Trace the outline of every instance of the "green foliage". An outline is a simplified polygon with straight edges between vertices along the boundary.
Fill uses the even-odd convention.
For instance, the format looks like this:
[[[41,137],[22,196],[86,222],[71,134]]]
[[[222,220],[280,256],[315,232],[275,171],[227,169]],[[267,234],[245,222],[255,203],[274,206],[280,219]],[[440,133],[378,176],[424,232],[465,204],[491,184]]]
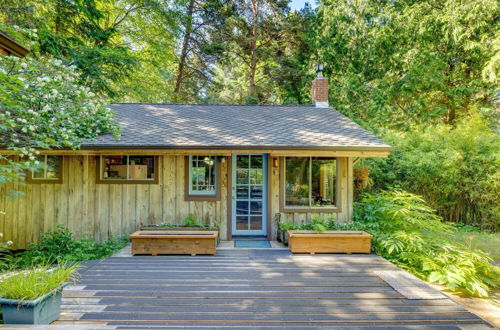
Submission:
[[[187,217],[183,220],[183,225],[187,227],[195,227],[202,228],[206,226],[200,221],[196,218],[196,215],[189,213]]]
[[[408,132],[387,131],[385,135],[386,141],[395,146],[396,150],[385,159],[370,159],[363,163],[370,168],[375,190],[398,186],[423,196],[445,221],[461,222],[476,225],[487,229],[496,230],[500,229],[500,205],[497,200],[500,195],[500,136],[488,125],[486,120],[480,115],[472,115],[465,119],[458,121],[455,127],[442,124],[416,128]]]
[[[316,46],[321,62],[326,63],[327,76],[331,77],[330,88],[330,100],[334,107],[350,117],[372,126],[384,126],[405,128],[414,123],[427,122],[441,122],[452,123],[457,119],[467,115],[474,105],[492,110],[496,92],[494,84],[498,82],[498,32],[497,15],[500,8],[497,0],[468,0],[464,1],[446,0],[437,2],[433,0],[414,1],[324,0],[319,5],[319,27],[317,31]]]
[[[37,56],[53,57],[75,66],[80,74],[78,82],[92,88],[95,92],[109,96],[115,96],[116,92],[113,87],[112,82],[122,81],[131,71],[135,67],[136,59],[131,53],[129,48],[119,42],[120,34],[119,28],[129,15],[142,8],[140,1],[131,9],[127,4],[116,1],[81,1],[71,2],[59,0],[28,0],[21,2],[6,0],[0,17],[14,25],[29,31],[27,38],[31,41],[30,47],[32,55]]]
[[[8,242],[0,241],[0,270],[6,268],[5,257],[5,256],[9,254],[10,251],[9,248],[13,243],[12,241],[6,241]],[[3,233],[0,233],[0,239],[4,238],[3,237]]]
[[[74,239],[73,234],[68,230],[62,226],[58,226],[56,230],[43,233],[39,242],[31,243],[28,250],[7,258],[7,267],[12,268],[22,268],[31,267],[37,265],[44,265],[57,263],[62,264],[66,263],[106,258],[123,248],[128,243],[128,239],[124,238],[115,238],[107,240],[101,243],[88,239]]]
[[[428,206],[421,197],[399,190],[381,191],[377,194],[365,194],[361,202],[356,205],[355,216],[357,225],[373,235],[372,245],[375,252],[399,266],[430,282],[436,282],[453,291],[462,291],[475,296],[488,296],[488,291],[500,287],[500,268],[491,265],[491,258],[485,253],[454,241],[453,236],[457,229],[450,224],[442,222],[440,217],[436,216],[433,209]]]
[[[14,56],[9,57],[0,55],[0,129],[0,138],[3,148],[15,151],[20,160],[0,155],[0,184],[15,180],[24,177],[24,170],[35,170],[41,168],[41,163],[35,158],[39,153],[39,149],[51,149],[62,148],[77,149],[83,139],[91,139],[102,133],[111,132],[117,137],[119,133],[119,128],[113,119],[115,114],[106,107],[105,101],[97,96],[86,87],[78,85],[79,75],[73,66],[64,65],[61,60],[47,59],[36,60],[31,58],[20,59]]]
[[[4,273],[3,276],[2,281],[0,281],[0,297],[9,299],[24,300],[34,300],[52,291],[65,283],[71,283],[76,281],[77,277],[76,271],[78,267],[77,264],[69,266],[61,264],[53,268],[46,266],[40,266],[35,269],[12,273]]]

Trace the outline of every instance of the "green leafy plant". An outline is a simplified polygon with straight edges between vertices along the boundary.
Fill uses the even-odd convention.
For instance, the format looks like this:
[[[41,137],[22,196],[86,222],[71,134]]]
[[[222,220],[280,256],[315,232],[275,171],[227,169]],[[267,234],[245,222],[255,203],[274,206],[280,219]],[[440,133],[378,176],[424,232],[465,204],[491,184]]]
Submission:
[[[190,227],[195,227],[202,228],[206,226],[200,221],[196,218],[196,215],[189,213],[187,217],[185,218],[183,222],[183,226]]]
[[[371,169],[370,173],[375,190],[398,186],[405,190],[421,195],[445,221],[458,222],[490,230],[500,230],[500,204],[498,200],[500,191],[500,136],[484,117],[475,114],[457,122],[456,127],[439,124],[414,127],[409,132],[385,131],[384,140],[397,148],[386,159],[368,159],[363,163]]]
[[[78,267],[76,264],[69,266],[62,264],[52,268],[45,266],[37,267],[36,269],[26,270],[10,274],[8,273],[3,275],[2,281],[0,281],[0,297],[9,299],[26,300],[33,300],[46,294],[66,283],[70,283],[75,281],[77,277],[77,273],[75,272]]]
[[[297,230],[300,226],[294,224],[290,222],[280,222],[278,228],[281,231],[293,230]]]
[[[159,224],[158,223],[158,227],[164,229],[168,229],[173,227],[173,225],[169,223],[163,222]]]
[[[0,269],[4,269],[6,266],[5,260],[6,258],[10,253],[9,246],[10,246],[14,243],[12,241],[8,241],[6,242],[0,241]],[[3,233],[0,233],[0,239],[3,238]]]
[[[74,239],[73,234],[63,226],[59,226],[53,231],[43,233],[39,242],[32,243],[27,251],[6,258],[8,268],[24,268],[39,265],[59,263],[61,264],[71,262],[99,259],[107,257],[118,251],[128,243],[128,239],[124,238],[115,238],[107,240],[101,243],[88,239]]]
[[[441,284],[453,291],[461,291],[474,296],[488,296],[488,291],[500,287],[500,268],[490,264],[491,258],[485,253],[454,241],[453,234],[457,231],[451,224],[443,222],[425,202],[421,197],[401,190],[389,190],[378,193],[364,194],[362,201],[356,204],[355,211],[355,222],[358,227],[365,230],[373,235],[372,245],[375,252],[399,266],[413,273],[424,280]]]

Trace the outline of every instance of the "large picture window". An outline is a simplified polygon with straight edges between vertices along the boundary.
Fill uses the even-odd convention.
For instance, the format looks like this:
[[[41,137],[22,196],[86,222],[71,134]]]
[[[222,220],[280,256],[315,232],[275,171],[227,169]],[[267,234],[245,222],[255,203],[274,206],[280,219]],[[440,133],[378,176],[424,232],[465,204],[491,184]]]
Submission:
[[[186,158],[186,200],[218,200],[219,196],[219,188],[218,158],[214,156],[193,155]]]
[[[62,183],[62,156],[43,155],[36,158],[42,164],[42,168],[38,171],[34,172],[30,172],[28,176],[28,182],[35,183]]]
[[[121,155],[119,156],[100,156],[99,167],[99,182],[104,183],[114,183],[158,183],[156,156],[147,156]]]
[[[309,208],[336,208],[337,163],[335,158],[303,157],[284,157],[284,178],[283,183],[284,207],[292,209]]]

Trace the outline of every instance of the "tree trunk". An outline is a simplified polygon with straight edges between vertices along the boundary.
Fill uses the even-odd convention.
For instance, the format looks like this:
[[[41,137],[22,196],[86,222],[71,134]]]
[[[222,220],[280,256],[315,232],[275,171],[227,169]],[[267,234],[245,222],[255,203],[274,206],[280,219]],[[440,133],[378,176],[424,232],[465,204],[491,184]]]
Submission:
[[[61,4],[59,0],[56,2],[56,6],[55,10],[56,14],[55,21],[55,31],[59,36],[61,29],[61,14],[62,16],[61,9]]]
[[[186,64],[188,49],[192,31],[193,15],[195,0],[190,0],[186,15],[186,19],[185,30],[181,52],[178,67],[176,78],[176,82],[174,92],[177,96],[180,92],[184,76],[185,62]]]
[[[258,32],[257,30],[259,10],[257,5],[258,0],[252,0],[252,21],[251,40],[250,44],[251,58],[249,70],[249,81],[248,96],[255,96],[256,88],[255,79],[257,67],[258,58],[257,57],[257,37]]]

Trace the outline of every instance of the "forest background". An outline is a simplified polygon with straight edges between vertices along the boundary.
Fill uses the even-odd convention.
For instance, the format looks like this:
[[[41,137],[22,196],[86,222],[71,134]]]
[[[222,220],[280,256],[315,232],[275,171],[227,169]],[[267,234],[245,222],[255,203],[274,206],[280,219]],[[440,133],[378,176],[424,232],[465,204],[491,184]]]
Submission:
[[[79,74],[79,83],[109,102],[260,104],[311,104],[310,88],[317,63],[324,64],[330,87],[329,101],[331,106],[396,147],[389,158],[357,161],[355,171],[358,198],[364,192],[397,187],[419,194],[447,221],[494,231],[500,229],[500,141],[498,132],[500,51],[499,3],[495,0],[323,0],[294,11],[287,0],[0,0],[0,28],[31,49],[30,56],[38,59],[53,58],[75,67]]]

